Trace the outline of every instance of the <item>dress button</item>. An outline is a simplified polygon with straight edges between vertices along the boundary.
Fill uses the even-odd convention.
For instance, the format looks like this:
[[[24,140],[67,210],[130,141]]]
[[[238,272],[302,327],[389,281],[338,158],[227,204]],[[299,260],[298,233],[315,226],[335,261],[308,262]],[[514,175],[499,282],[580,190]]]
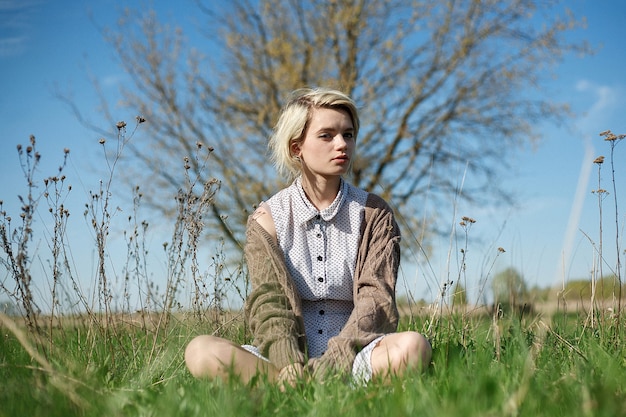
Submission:
[[[317,233],[316,236],[316,237],[321,238],[322,236],[322,234],[321,233]]]
[[[316,215],[316,219],[319,220],[321,219],[321,215],[317,214],[319,215]]]
[[[318,256],[317,259],[318,261],[322,261],[323,259],[323,257],[322,256]]]
[[[319,334],[323,334],[323,330],[321,329],[319,329],[318,332]]]
[[[324,310],[320,310],[319,313],[320,315],[324,315],[325,311]]]
[[[323,282],[324,280],[324,278],[323,277],[319,277],[316,279],[320,282]]]

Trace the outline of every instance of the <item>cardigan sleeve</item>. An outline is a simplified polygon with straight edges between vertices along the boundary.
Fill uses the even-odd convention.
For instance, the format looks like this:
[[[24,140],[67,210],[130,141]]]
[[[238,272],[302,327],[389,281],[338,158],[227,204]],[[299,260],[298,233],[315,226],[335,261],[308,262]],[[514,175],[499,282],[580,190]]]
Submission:
[[[379,336],[397,331],[398,313],[395,297],[395,290],[400,259],[400,232],[391,209],[383,199],[371,193],[366,208],[365,218],[363,222],[354,278],[354,308],[346,324],[338,335],[329,340],[327,349],[323,356],[309,361],[309,368],[316,377],[321,378],[330,371],[346,374],[350,372],[357,353],[365,346]]]
[[[251,217],[248,222],[245,250],[245,256],[252,287],[251,292],[246,300],[245,315],[254,338],[253,343],[270,362],[279,369],[294,363],[305,363],[304,351],[306,344],[300,304],[297,293],[289,276],[280,252],[269,234]]]

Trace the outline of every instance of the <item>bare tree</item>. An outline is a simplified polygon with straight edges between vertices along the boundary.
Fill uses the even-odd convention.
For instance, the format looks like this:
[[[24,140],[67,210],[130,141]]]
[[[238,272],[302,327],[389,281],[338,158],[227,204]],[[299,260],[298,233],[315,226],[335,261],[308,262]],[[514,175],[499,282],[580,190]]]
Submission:
[[[567,42],[565,34],[579,26],[571,15],[557,13],[555,2],[534,0],[448,0],[444,1],[348,0],[235,0],[228,2],[199,3],[207,43],[190,45],[183,30],[160,22],[155,12],[126,12],[118,27],[106,33],[134,85],[124,91],[125,105],[146,117],[149,133],[136,138],[127,171],[134,182],[140,180],[150,204],[166,213],[175,206],[166,195],[174,195],[181,183],[183,158],[193,153],[198,141],[215,149],[211,175],[222,183],[209,221],[215,230],[237,245],[242,237],[245,219],[252,207],[285,185],[268,162],[267,141],[288,92],[304,86],[331,86],[351,94],[361,108],[362,124],[351,181],[390,200],[405,219],[417,219],[424,211],[423,195],[427,192],[432,205],[451,195],[466,199],[500,199],[508,197],[496,181],[513,150],[533,139],[538,123],[567,115],[567,106],[554,102],[542,89],[551,69],[567,52],[586,51],[586,45]],[[472,186],[459,187],[460,180],[451,169],[460,166],[472,177]]]

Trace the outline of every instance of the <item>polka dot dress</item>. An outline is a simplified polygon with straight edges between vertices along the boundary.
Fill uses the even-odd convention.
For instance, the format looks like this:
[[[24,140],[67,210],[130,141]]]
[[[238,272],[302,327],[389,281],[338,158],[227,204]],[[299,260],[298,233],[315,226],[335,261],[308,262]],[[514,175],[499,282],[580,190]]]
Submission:
[[[290,186],[282,190],[267,201],[277,232],[278,243],[284,255],[287,267],[302,299],[303,316],[308,346],[309,357],[317,357],[322,355],[326,349],[328,340],[339,333],[347,321],[353,309],[353,278],[360,237],[360,228],[364,213],[364,208],[368,193],[349,184],[342,180],[339,192],[333,203],[327,208],[321,211],[317,210],[307,198],[302,187],[300,177]]]

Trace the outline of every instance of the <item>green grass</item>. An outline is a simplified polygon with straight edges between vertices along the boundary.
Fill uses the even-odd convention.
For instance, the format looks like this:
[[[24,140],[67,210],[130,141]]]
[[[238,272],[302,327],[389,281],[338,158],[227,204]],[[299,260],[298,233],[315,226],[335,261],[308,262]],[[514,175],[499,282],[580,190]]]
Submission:
[[[32,178],[39,160],[33,136],[26,154],[20,153],[20,160],[28,178],[27,203],[23,208],[22,227],[12,229],[8,214],[0,210],[0,234],[3,238],[3,264],[21,292],[12,292],[0,284],[3,294],[30,313],[17,324],[0,314],[0,416],[221,416],[324,416],[341,417],[390,416],[569,416],[626,416],[626,332],[622,310],[591,309],[592,321],[586,312],[557,312],[549,317],[530,314],[520,317],[514,309],[497,316],[456,313],[443,317],[404,316],[400,328],[425,332],[432,338],[433,359],[426,373],[409,373],[386,384],[376,380],[363,388],[338,380],[306,383],[285,391],[261,378],[250,382],[196,380],[185,370],[182,351],[191,338],[202,333],[215,333],[240,343],[249,342],[249,334],[239,314],[220,317],[222,286],[208,290],[203,281],[205,275],[197,272],[197,245],[203,216],[209,211],[212,191],[199,200],[192,194],[198,179],[188,179],[168,251],[168,281],[162,303],[139,309],[147,314],[118,312],[111,303],[113,296],[110,285],[118,276],[105,270],[108,249],[103,246],[109,231],[108,190],[99,189],[89,212],[99,239],[98,256],[102,266],[98,275],[97,309],[81,303],[85,310],[80,317],[57,311],[53,318],[33,320],[37,308],[33,303],[29,265],[32,223],[39,198]],[[622,278],[617,274],[600,286],[594,302],[589,281],[568,287],[561,295],[577,300],[589,299],[591,305],[610,288],[610,299],[620,300]],[[194,311],[182,316],[175,297],[180,280],[190,278],[198,286],[192,303]],[[46,182],[46,191],[58,199],[47,200],[50,213],[58,213],[66,191],[60,172]],[[75,285],[75,276],[61,267],[65,261],[55,252],[50,275],[55,286],[62,277]],[[239,277],[240,267],[230,276],[217,255],[214,282],[229,282]],[[136,221],[132,235],[137,237],[129,247],[129,260],[144,256]],[[54,217],[55,230],[66,230],[68,212]],[[63,248],[64,236],[54,234],[50,248]],[[127,141],[124,129],[119,129],[120,150]],[[135,270],[141,291],[145,270]],[[58,293],[52,293],[53,306],[58,302]],[[216,305],[201,302],[216,297]],[[87,299],[78,291],[78,300]]]
[[[52,350],[44,345],[40,350],[47,351],[51,372],[32,359],[23,345],[8,328],[3,327],[0,342],[0,415],[5,416],[214,416],[360,416],[371,415],[414,416],[418,415],[439,416],[626,416],[626,347],[622,340],[612,336],[611,323],[602,323],[608,329],[585,329],[582,318],[572,315],[554,318],[548,332],[539,318],[505,317],[497,321],[497,332],[491,317],[465,317],[459,316],[441,318],[434,327],[433,344],[434,350],[431,368],[424,374],[411,373],[386,384],[377,382],[356,389],[343,381],[330,380],[323,384],[309,383],[283,392],[276,386],[260,378],[247,385],[234,381],[210,381],[193,379],[184,368],[182,352],[186,343],[198,330],[188,327],[184,321],[175,323],[165,337],[155,340],[152,333],[117,329],[116,341],[106,340],[98,333],[89,333],[77,327],[57,332]],[[402,328],[421,328],[424,323],[404,320]],[[234,324],[230,334],[246,334]]]

